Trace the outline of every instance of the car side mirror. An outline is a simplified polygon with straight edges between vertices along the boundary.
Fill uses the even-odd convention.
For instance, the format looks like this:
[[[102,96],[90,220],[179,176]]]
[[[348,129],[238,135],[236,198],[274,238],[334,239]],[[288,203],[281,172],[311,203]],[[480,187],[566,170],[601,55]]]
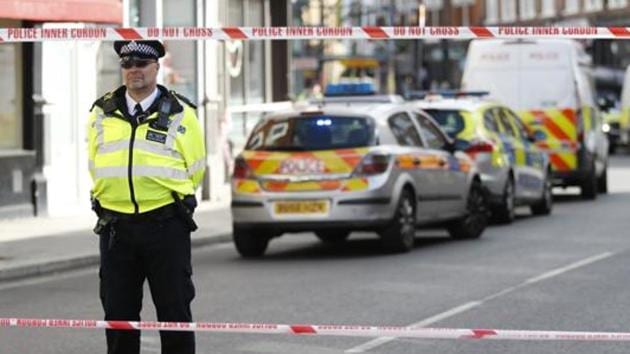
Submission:
[[[444,150],[452,154],[453,153],[456,151],[454,141],[450,140],[447,140],[442,148],[442,150]]]

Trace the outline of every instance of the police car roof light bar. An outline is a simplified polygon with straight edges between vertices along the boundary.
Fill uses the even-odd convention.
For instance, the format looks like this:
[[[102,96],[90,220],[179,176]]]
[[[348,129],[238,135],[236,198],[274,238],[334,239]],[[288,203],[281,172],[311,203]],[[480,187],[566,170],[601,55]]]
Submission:
[[[430,90],[428,91],[410,91],[405,94],[405,98],[409,100],[416,99],[424,99],[430,96],[438,96],[444,98],[449,98],[472,97],[483,97],[489,95],[489,91],[473,91],[451,90]]]

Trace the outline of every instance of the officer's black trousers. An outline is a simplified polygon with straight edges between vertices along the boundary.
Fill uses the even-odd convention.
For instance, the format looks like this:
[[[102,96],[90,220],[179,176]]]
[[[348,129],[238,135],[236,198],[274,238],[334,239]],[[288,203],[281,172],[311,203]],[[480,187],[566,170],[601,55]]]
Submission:
[[[105,320],[118,320],[139,321],[142,306],[143,282],[147,279],[157,314],[158,321],[173,322],[192,322],[190,304],[195,295],[195,291],[192,279],[190,231],[184,222],[178,217],[172,217],[165,220],[124,221],[120,220],[105,228],[100,236],[101,267],[100,272],[100,295],[105,314]],[[140,331],[106,330],[108,354],[140,354]],[[195,350],[195,340],[193,332],[165,332],[160,332],[163,354],[193,354]]]

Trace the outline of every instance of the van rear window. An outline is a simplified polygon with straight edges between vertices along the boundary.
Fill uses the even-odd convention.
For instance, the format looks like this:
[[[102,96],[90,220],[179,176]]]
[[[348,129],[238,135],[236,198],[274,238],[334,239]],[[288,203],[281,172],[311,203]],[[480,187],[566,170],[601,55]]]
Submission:
[[[458,110],[446,110],[428,109],[423,110],[430,115],[441,127],[451,138],[456,138],[457,134],[464,130],[465,126],[465,121],[461,114]]]
[[[273,151],[303,151],[340,149],[364,147],[374,145],[375,141],[374,125],[371,119],[360,117],[349,117],[325,115],[304,117],[299,116],[287,118],[266,120],[254,129],[244,149],[250,150]]]

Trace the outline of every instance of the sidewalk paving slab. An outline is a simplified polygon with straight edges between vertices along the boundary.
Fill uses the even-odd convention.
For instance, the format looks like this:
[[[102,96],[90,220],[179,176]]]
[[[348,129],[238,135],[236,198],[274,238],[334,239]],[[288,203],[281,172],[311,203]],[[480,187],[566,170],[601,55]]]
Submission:
[[[16,280],[88,267],[96,265],[100,263],[98,238],[92,231],[96,218],[91,214],[85,213],[73,217],[55,218],[29,218],[6,220],[0,222],[0,282]],[[192,233],[191,244],[193,248],[223,242],[231,241],[231,215],[229,206],[225,203],[219,205],[202,203],[195,214],[195,220],[199,226],[198,230]]]

